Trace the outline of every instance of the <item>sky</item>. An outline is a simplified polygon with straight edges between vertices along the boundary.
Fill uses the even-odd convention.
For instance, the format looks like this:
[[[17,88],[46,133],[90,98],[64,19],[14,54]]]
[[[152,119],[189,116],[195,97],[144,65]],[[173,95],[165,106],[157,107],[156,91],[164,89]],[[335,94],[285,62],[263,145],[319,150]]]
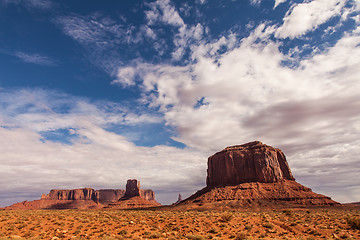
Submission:
[[[360,201],[360,8],[360,0],[193,0],[186,1],[152,0],[95,1],[91,0],[0,0],[0,206],[6,206],[19,201],[38,199],[52,189],[64,189],[90,187],[97,189],[111,188],[124,189],[127,179],[139,179],[142,188],[153,189],[160,204],[170,204],[176,201],[180,192],[184,198],[206,186],[207,158],[226,147],[256,140],[280,149],[285,153],[294,176],[298,182],[342,203]]]

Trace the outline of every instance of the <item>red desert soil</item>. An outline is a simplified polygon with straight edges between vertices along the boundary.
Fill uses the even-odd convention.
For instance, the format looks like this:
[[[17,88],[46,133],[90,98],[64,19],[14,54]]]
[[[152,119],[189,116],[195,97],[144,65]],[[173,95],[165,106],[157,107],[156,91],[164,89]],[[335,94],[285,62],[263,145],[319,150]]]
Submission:
[[[360,239],[360,207],[335,207],[292,209],[262,210],[231,210],[219,211],[209,210],[197,211],[173,210],[165,207],[143,210],[55,210],[6,210],[0,211],[0,239],[110,239]]]

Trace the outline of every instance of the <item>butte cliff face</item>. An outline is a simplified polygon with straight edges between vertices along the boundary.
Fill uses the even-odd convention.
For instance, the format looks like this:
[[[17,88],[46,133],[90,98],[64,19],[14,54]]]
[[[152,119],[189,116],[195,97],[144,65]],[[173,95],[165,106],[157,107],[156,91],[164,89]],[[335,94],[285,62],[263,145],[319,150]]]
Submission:
[[[180,203],[180,205],[189,204],[196,204],[200,206],[204,204],[214,203],[218,204],[230,201],[237,206],[268,205],[287,205],[291,204],[296,205],[333,205],[337,203],[326,196],[312,192],[311,189],[304,186],[296,182],[292,174],[284,154],[281,150],[266,145],[258,141],[245,144],[228,147],[208,158],[207,183],[207,187],[199,191],[187,199]]]
[[[96,191],[94,189],[90,188],[83,188],[81,189],[61,190],[51,190],[49,194],[45,195],[44,193],[41,198],[42,199],[63,200],[94,200]]]
[[[218,186],[235,185],[248,182],[255,182],[268,183],[277,182],[284,179],[289,180],[295,180],[292,175],[285,156],[281,150],[265,145],[258,141],[247,143],[247,144],[229,147],[228,147],[208,158],[207,182],[207,186]]]

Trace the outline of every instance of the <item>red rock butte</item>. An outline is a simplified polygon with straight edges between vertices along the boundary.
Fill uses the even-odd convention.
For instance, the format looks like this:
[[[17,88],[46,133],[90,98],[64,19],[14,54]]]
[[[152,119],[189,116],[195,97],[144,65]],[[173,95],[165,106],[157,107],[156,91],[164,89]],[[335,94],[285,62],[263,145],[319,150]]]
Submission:
[[[270,206],[283,205],[334,205],[339,204],[326,196],[312,192],[311,189],[304,186],[296,182],[292,174],[284,154],[281,150],[264,144],[258,141],[254,141],[246,144],[228,147],[221,151],[216,153],[208,158],[207,179],[206,177],[207,186],[193,195],[181,202],[179,205],[196,205],[201,206],[205,204],[218,203],[216,204],[225,203],[223,205],[230,202],[234,205],[239,206],[253,206],[266,205]]]
[[[279,181],[283,179],[291,180],[295,180],[288,165],[284,153],[280,150],[264,144],[258,141],[254,141],[246,144],[229,147],[213,155],[208,158],[207,182],[207,186],[218,186],[235,185],[243,183],[252,182],[270,183]]]

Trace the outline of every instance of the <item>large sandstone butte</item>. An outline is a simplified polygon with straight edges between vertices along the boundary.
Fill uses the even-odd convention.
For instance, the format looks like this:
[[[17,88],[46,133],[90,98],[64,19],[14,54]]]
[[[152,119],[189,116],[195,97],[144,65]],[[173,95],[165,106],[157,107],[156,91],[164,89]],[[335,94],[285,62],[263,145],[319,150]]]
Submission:
[[[323,195],[314,193],[308,188],[296,182],[287,163],[284,153],[280,150],[264,144],[258,141],[245,144],[228,147],[208,158],[207,182],[207,186],[187,199],[180,203],[180,205],[188,205],[195,204],[199,206],[211,203],[215,203],[220,206],[227,202],[235,206],[282,205],[333,205],[338,203]]]
[[[218,186],[235,185],[243,183],[252,182],[270,183],[277,182],[281,180],[295,180],[287,163],[284,153],[280,150],[264,144],[258,141],[245,144],[229,147],[209,157],[208,164],[207,186]]]
[[[110,204],[115,203],[126,195],[134,194],[133,189],[128,192],[122,189],[105,189],[95,190],[91,188],[83,188],[79,189],[59,190],[55,189],[51,190],[48,194],[42,194],[41,199],[32,201],[26,201],[14,204],[5,208],[6,209],[97,209],[109,206]],[[155,196],[154,192],[150,189],[140,189],[140,184],[139,182],[138,187],[136,194],[141,200],[148,201],[156,205],[161,205],[155,201]],[[128,182],[137,182],[137,180],[128,180]]]

